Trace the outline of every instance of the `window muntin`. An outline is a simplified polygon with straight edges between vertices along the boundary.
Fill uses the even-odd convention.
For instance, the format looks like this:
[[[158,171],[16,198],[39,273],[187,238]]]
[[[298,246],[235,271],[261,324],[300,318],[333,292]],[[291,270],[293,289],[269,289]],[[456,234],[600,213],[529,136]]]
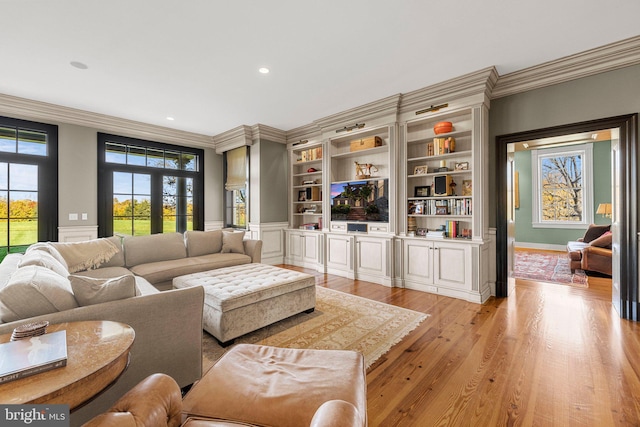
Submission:
[[[114,234],[139,235],[169,232],[180,232],[203,228],[204,179],[202,170],[203,150],[170,145],[112,135],[99,134],[98,140],[99,150],[99,204],[98,219],[100,236],[109,236]]]
[[[124,144],[111,141],[105,143],[105,162],[109,163],[138,166],[198,172],[199,155],[181,151],[150,147],[133,144]]]
[[[17,127],[8,127],[0,126],[0,152],[13,153],[40,156],[47,156],[47,134],[45,131],[33,130]]]
[[[532,150],[532,171],[534,189],[533,218],[533,227],[544,228],[582,228],[593,221],[592,158],[592,144],[562,147],[544,150]]]

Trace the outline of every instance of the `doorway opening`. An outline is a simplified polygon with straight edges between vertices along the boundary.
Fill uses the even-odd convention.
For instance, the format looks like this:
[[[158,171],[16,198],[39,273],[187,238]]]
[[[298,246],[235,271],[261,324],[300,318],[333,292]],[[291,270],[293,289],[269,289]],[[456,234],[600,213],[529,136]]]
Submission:
[[[590,296],[611,300],[611,206],[612,188],[611,149],[612,129],[606,129],[596,132],[587,132],[515,142],[507,145],[507,157],[513,164],[513,207],[514,235],[513,276],[516,288],[520,283],[535,286],[542,282],[580,289]],[[609,214],[599,214],[607,206]],[[595,233],[602,233],[602,239],[596,239]]]
[[[496,160],[498,165],[504,165],[496,170],[496,186],[498,190],[496,198],[496,246],[497,252],[496,279],[496,296],[507,297],[514,286],[513,271],[513,257],[515,244],[514,197],[514,164],[508,153],[509,144],[548,138],[558,138],[580,133],[592,133],[611,129],[611,149],[612,187],[611,202],[613,207],[612,228],[613,237],[612,248],[612,302],[621,317],[638,320],[640,313],[640,305],[638,301],[638,214],[637,180],[638,176],[637,124],[638,114],[628,115],[500,136],[496,137]]]

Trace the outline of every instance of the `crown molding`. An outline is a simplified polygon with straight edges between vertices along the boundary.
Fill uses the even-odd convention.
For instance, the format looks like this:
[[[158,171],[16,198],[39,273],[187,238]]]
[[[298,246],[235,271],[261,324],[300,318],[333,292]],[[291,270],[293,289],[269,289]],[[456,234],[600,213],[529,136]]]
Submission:
[[[249,146],[253,145],[253,131],[252,127],[246,125],[242,125],[217,135],[213,137],[213,143],[217,154],[221,154],[227,151],[244,146]]]
[[[286,131],[286,135],[287,143],[296,143],[302,140],[307,140],[311,141],[320,140],[322,136],[322,130],[314,123],[312,123],[307,125],[299,127]]]
[[[205,148],[212,148],[211,138],[208,136],[135,121],[58,105],[13,96],[0,93],[0,110],[2,114],[35,121],[71,124],[94,128],[101,132],[114,133],[119,135],[140,138],[186,146]]]
[[[491,94],[494,99],[549,86],[634,65],[640,64],[640,35],[600,47],[552,61],[501,76]]]
[[[286,144],[286,132],[276,128],[261,124],[257,124],[252,127],[252,136],[254,141],[265,140],[282,144]]]
[[[392,115],[395,117],[397,114],[401,98],[401,94],[397,94],[388,97],[329,116],[312,122],[322,131],[329,129],[342,127],[353,124],[352,122],[356,121],[373,120],[377,118]]]
[[[402,100],[400,104],[400,112],[405,113],[424,108],[427,104],[435,105],[455,99],[460,99],[475,95],[482,94],[483,98],[481,101],[487,103],[499,77],[495,67],[490,67],[474,72],[417,90],[402,95]]]

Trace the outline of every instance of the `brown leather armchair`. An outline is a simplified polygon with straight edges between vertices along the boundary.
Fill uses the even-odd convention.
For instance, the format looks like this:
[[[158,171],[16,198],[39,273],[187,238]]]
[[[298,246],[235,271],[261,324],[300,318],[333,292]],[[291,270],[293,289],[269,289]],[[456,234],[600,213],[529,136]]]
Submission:
[[[355,351],[286,349],[258,345],[238,344],[224,355],[187,394],[183,400],[177,383],[166,374],[155,374],[146,378],[116,402],[108,412],[98,415],[83,427],[212,427],[255,426],[299,427],[307,425],[313,427],[367,427],[366,382],[363,356]]]
[[[602,273],[610,276],[612,273],[612,236],[609,230],[609,226],[598,226],[591,224],[584,237],[577,240],[568,242],[567,247],[570,260],[570,268],[572,273],[577,269]]]

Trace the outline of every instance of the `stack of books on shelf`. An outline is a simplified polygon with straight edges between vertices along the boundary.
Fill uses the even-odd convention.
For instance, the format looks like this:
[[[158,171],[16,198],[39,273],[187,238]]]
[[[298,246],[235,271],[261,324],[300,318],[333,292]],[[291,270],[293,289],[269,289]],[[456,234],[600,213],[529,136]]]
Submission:
[[[455,152],[455,139],[451,137],[445,138],[441,138],[433,138],[433,142],[427,143],[427,151],[426,155],[429,156],[440,155]]]
[[[302,162],[317,160],[322,159],[322,147],[318,147],[316,148],[311,148],[307,150],[302,151],[301,154],[299,161],[304,161]]]
[[[459,221],[458,221],[451,220],[447,221],[445,225],[446,235],[451,238],[457,237],[459,234]]]
[[[299,229],[308,230],[314,230],[319,229],[319,224],[317,223],[307,223],[299,226]]]

